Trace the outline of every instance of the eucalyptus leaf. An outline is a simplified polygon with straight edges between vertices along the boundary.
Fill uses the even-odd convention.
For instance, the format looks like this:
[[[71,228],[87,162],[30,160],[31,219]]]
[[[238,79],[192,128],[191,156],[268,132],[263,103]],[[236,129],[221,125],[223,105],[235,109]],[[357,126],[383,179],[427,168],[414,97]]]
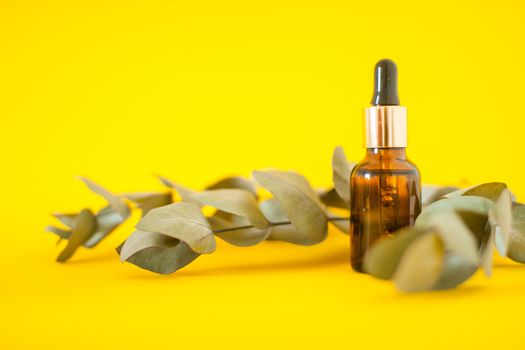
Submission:
[[[492,183],[487,183],[472,187],[468,189],[461,195],[466,196],[477,196],[486,198],[495,201],[499,198],[500,194],[506,189],[507,189],[507,185],[505,183],[497,182],[490,182]]]
[[[257,198],[257,192],[256,187],[253,181],[239,176],[231,176],[233,177],[228,177],[218,181],[211,185],[206,188],[207,190],[226,189],[242,189],[251,192]]]
[[[153,209],[140,220],[136,227],[138,230],[159,233],[178,239],[186,243],[197,253],[212,253],[216,248],[216,242],[211,227],[198,206],[192,203],[184,202],[179,202],[162,207]]]
[[[477,243],[473,235],[457,213],[453,212],[448,213],[441,213],[437,214],[431,219],[430,223],[432,227],[438,235],[443,241],[446,251],[459,256],[464,260],[466,264],[477,266],[479,262]]]
[[[281,204],[278,200],[274,198],[269,199],[264,201],[260,203],[261,210],[267,219],[273,224],[277,223],[290,222],[290,220],[287,216]]]
[[[64,262],[68,260],[75,252],[92,234],[96,229],[96,219],[92,212],[88,209],[84,209],[79,213],[77,219],[76,217],[75,223],[67,244],[65,248],[59,255],[57,259],[58,262]]]
[[[406,227],[396,232],[393,238],[383,238],[374,244],[365,258],[364,269],[374,276],[385,279],[394,279],[398,288],[404,291],[414,291],[452,288],[464,282],[474,274],[479,264],[478,247],[479,245],[474,236],[458,214],[453,211],[444,211],[432,215],[425,226]]]
[[[487,241],[491,231],[490,225],[488,221],[488,213],[480,213],[472,212],[467,210],[457,209],[456,212],[467,226],[475,237],[480,248],[484,246]],[[492,242],[489,243],[492,244]]]
[[[113,194],[99,185],[92,181],[86,178],[80,177],[80,178],[87,186],[90,190],[99,195],[103,197],[116,212],[118,212],[125,220],[130,214],[130,209],[121,196],[118,196]]]
[[[332,159],[333,181],[335,189],[341,198],[348,204],[350,203],[350,178],[352,170],[356,164],[348,161],[345,155],[342,147],[339,146],[335,148]]]
[[[476,186],[472,186],[470,187],[464,188],[455,190],[444,195],[443,194],[443,198],[447,198],[447,199],[461,196],[466,192],[471,189],[475,187]]]
[[[504,189],[490,213],[490,221],[496,246],[500,254],[520,263],[525,263],[525,205],[518,203],[512,203],[510,191]]]
[[[259,208],[256,198],[253,193],[243,189],[229,189],[209,190],[196,194],[192,197],[202,204],[211,206],[219,210],[217,213],[208,219],[214,231],[215,235],[232,244],[239,246],[249,246],[254,245],[266,239],[269,234],[269,223]],[[239,227],[241,229],[231,230],[235,227]],[[252,225],[255,227],[247,227]]]
[[[336,220],[330,220],[330,223],[340,231],[346,234],[349,234],[350,226],[350,221],[349,219],[339,218]]]
[[[506,256],[512,233],[512,223],[513,219],[512,200],[510,192],[508,189],[504,188],[500,193],[499,197],[489,212],[489,218],[495,242],[496,247],[502,256]]]
[[[437,234],[429,232],[423,235],[414,240],[405,251],[400,260],[398,267],[393,275],[393,279],[398,289],[407,292],[412,292],[430,290],[436,283],[439,280],[444,262],[444,249],[443,244]]]
[[[324,209],[325,207],[316,191],[312,188],[309,182],[305,177],[298,173],[291,171],[255,171],[254,173],[261,173],[268,174],[273,179],[278,179],[282,182],[298,190],[308,197],[311,201],[315,202],[319,207]]]
[[[52,215],[56,218],[63,224],[69,228],[73,228],[75,220],[78,215],[77,213],[71,213],[67,214],[59,213],[53,213]]]
[[[243,189],[218,189],[216,190],[209,190],[193,195],[193,198],[205,205],[211,206],[222,211],[237,215],[242,217],[246,217],[253,226],[259,229],[264,229],[268,227],[269,223],[259,208],[256,198],[253,193]]]
[[[483,269],[485,271],[485,275],[488,277],[492,276],[493,252],[494,233],[490,230],[488,235],[485,240],[481,242],[480,255],[480,265]]]
[[[158,176],[162,184],[171,189],[175,190],[179,195],[183,201],[199,205],[200,203],[193,198],[193,195],[197,193],[198,192],[188,188],[187,188],[167,178],[162,176]]]
[[[89,237],[83,245],[88,248],[94,247],[115,230],[118,226],[122,224],[125,220],[114,208],[109,206],[102,209],[97,213],[96,218],[97,224],[97,228],[93,234]]]
[[[108,206],[101,209],[96,215],[96,229],[86,240],[82,245],[87,248],[92,248],[95,246],[108,235],[112,232],[121,224],[126,220],[110,206]],[[52,231],[48,228],[47,230],[53,232],[63,239],[68,239],[78,217],[78,214],[66,214],[54,213],[53,215],[62,223],[67,226],[70,230],[63,230],[56,228]]]
[[[289,223],[290,221],[280,203],[277,199],[271,198],[261,203],[260,208],[268,220],[273,224],[269,229],[269,233],[268,240],[273,240],[284,241],[297,244],[302,244],[305,240],[304,235],[298,231],[296,227]]]
[[[270,233],[270,228],[259,229],[252,226],[252,223],[247,218],[222,211],[219,210],[212,216],[208,218],[208,220],[215,234],[215,235],[229,243],[238,246],[251,246],[259,243],[267,239]]]
[[[454,288],[472,277],[477,270],[477,265],[466,264],[464,260],[460,256],[448,253],[445,253],[443,257],[443,265],[439,277],[432,287],[433,290],[442,290]]]
[[[507,257],[517,262],[525,263],[525,205],[517,203],[514,203],[512,209],[513,221],[511,234],[507,252]]]
[[[481,255],[480,263],[485,270],[486,274],[490,275],[491,268],[490,267],[492,256],[488,250],[487,243],[490,247],[490,230],[487,230],[488,213],[493,204],[490,200],[482,197],[468,196],[455,196],[457,197],[448,198],[437,201],[426,207],[416,220],[416,225],[422,227],[428,227],[433,221],[436,226],[436,217],[445,223],[449,220],[457,223],[453,215],[451,219],[440,215],[453,213],[454,211],[459,215],[466,226],[470,237],[478,239],[476,240],[465,239],[474,245]],[[458,260],[463,259],[449,254],[445,257],[444,266],[443,277],[437,282],[436,289],[444,288],[448,288],[456,283],[460,283],[469,278],[476,270],[476,266],[470,259],[470,263],[465,261],[461,264]],[[450,232],[454,233],[455,228],[450,229],[442,228],[442,232]],[[460,232],[465,233],[466,231],[459,225]],[[471,259],[473,255],[469,255]]]
[[[335,227],[340,231],[346,234],[349,234],[350,228],[350,221],[349,217],[343,217],[339,215],[336,214],[330,210],[326,209],[325,211],[327,216],[327,220]]]
[[[413,241],[421,236],[426,232],[424,230],[418,227],[406,227],[397,231],[393,236],[380,239],[373,244],[365,257],[363,267],[364,271],[378,278],[385,279],[390,279],[394,274],[405,251]]]
[[[157,273],[166,274],[172,273],[185,266],[197,258],[200,254],[195,252],[185,243],[177,239],[161,234],[153,232],[135,231],[121,246],[118,250],[122,262],[126,261],[144,269]]]
[[[506,183],[496,182],[492,182],[479,185],[472,186],[467,188],[457,190],[444,195],[445,198],[452,198],[460,196],[474,196],[483,197],[488,199],[492,201],[496,201],[500,194],[503,189],[507,188]]]
[[[462,283],[471,277],[475,272],[480,262],[478,252],[478,245],[474,236],[458,214],[454,212],[436,214],[433,218],[431,222],[433,232],[437,233],[443,244],[445,252],[442,270],[439,278],[432,287],[432,289],[447,289],[452,288]]]
[[[164,206],[172,203],[172,194],[168,192],[169,193],[144,192],[137,192],[133,193],[124,194],[124,198],[125,197],[135,203],[140,208],[142,212],[142,217],[146,214],[151,210],[155,208]]]
[[[279,201],[286,215],[300,234],[300,237],[294,237],[294,243],[308,245],[319,243],[325,239],[327,234],[327,222],[324,207],[317,195],[302,176],[296,173],[272,171],[256,171],[254,174],[255,179]],[[272,231],[271,236],[275,236]]]
[[[279,241],[286,242],[299,245],[312,245],[316,243],[311,243],[305,239],[303,235],[291,224],[281,224],[270,227],[270,234],[266,240],[273,241]]]
[[[341,198],[335,189],[336,188],[331,188],[333,189],[320,191],[318,193],[320,199],[323,203],[325,205],[329,207],[339,208],[344,209],[349,209],[349,205]]]
[[[426,206],[442,198],[446,195],[453,192],[458,190],[458,187],[446,186],[426,185],[422,185],[422,206]]]
[[[493,206],[493,202],[490,200],[482,197],[470,196],[459,196],[436,201],[425,208],[424,208],[416,220],[416,225],[421,226],[428,226],[429,222],[433,216],[439,213],[454,211],[465,211],[475,213],[482,215],[488,215],[489,209]]]
[[[54,233],[56,235],[61,239],[69,239],[69,238],[71,235],[71,231],[69,230],[65,230],[52,226],[47,226],[45,230],[48,232]]]

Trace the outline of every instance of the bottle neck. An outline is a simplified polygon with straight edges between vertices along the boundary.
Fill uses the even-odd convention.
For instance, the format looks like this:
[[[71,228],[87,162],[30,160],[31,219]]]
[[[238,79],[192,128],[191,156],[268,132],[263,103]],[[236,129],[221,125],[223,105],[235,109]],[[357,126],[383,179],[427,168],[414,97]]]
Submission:
[[[366,148],[366,158],[381,158],[386,160],[389,159],[407,160],[406,148],[402,147],[397,148]]]
[[[407,112],[405,107],[401,106],[372,106],[365,109],[365,132],[364,143],[366,148],[401,148],[407,146]]]

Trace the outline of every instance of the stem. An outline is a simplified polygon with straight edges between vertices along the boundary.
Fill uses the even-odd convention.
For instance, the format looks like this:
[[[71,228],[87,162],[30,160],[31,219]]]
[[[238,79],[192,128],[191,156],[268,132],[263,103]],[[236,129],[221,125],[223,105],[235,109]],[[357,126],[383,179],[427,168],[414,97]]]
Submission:
[[[254,228],[254,226],[252,225],[247,225],[245,226],[241,226],[222,229],[215,230],[212,232],[216,233],[220,233],[238,230]],[[326,220],[330,222],[333,221],[343,221],[351,219],[348,217],[330,217]],[[282,222],[278,222],[270,223],[269,226],[271,227],[275,226],[288,225],[292,223],[289,221],[284,221]]]

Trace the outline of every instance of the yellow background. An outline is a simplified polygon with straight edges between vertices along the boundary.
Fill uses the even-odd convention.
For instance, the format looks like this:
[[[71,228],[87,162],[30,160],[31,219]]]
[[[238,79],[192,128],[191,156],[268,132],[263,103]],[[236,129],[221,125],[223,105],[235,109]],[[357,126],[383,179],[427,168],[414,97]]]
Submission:
[[[409,156],[420,168],[425,183],[465,185],[496,180],[507,182],[521,200],[525,200],[523,152],[525,57],[524,3],[517,1],[449,1],[429,2],[395,1],[45,1],[3,0],[0,4],[0,121],[2,238],[1,242],[0,347],[7,349],[197,348],[264,349],[287,348],[483,348],[496,343],[502,349],[524,348],[523,329],[525,269],[499,258],[492,280],[478,275],[458,290],[403,296],[389,283],[352,273],[347,262],[347,237],[334,230],[323,244],[306,248],[284,243],[264,243],[254,248],[236,248],[220,242],[217,252],[199,259],[174,275],[160,277],[127,264],[121,265],[113,248],[131,232],[136,216],[93,251],[81,250],[68,264],[56,264],[55,237],[42,231],[52,220],[48,213],[103,205],[73,176],[86,175],[115,191],[162,189],[153,174],[161,174],[198,189],[227,174],[249,175],[253,169],[272,167],[301,171],[315,186],[328,187],[331,181],[330,158],[334,146],[341,144],[351,159],[361,158],[361,114],[371,97],[373,64],[385,56],[398,62],[401,102],[409,108],[410,138]]]

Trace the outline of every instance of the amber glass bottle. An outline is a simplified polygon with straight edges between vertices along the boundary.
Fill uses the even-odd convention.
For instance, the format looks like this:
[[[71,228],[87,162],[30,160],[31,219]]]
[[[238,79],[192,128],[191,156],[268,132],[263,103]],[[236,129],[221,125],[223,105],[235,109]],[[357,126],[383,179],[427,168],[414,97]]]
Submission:
[[[363,260],[369,248],[378,238],[391,236],[397,229],[409,225],[413,225],[421,209],[420,201],[421,197],[421,185],[419,172],[416,166],[407,159],[405,149],[407,141],[406,123],[406,108],[399,105],[399,101],[397,93],[397,68],[394,62],[390,60],[382,60],[377,63],[375,70],[375,91],[371,106],[365,110],[365,145],[367,149],[365,158],[355,167],[351,175],[351,226],[350,230],[351,242],[351,263],[354,270],[362,272]]]

